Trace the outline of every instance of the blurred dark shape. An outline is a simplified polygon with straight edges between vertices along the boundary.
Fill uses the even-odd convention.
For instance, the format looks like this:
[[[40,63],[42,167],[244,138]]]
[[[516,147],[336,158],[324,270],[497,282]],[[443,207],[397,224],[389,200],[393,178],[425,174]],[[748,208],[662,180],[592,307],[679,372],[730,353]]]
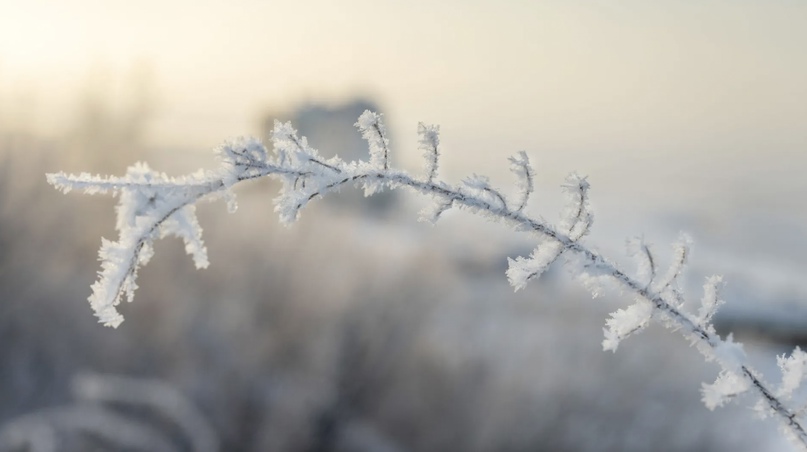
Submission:
[[[721,335],[733,334],[740,341],[758,343],[762,342],[787,346],[787,354],[794,347],[807,348],[807,309],[802,298],[769,300],[754,300],[750,302],[741,303],[742,296],[735,297],[727,296],[727,300],[738,301],[735,305],[729,305],[715,316],[715,327]],[[731,293],[742,293],[742,289],[738,290],[733,286]],[[740,281],[732,285],[742,287],[744,282]],[[752,289],[746,292],[753,293]]]
[[[275,121],[291,121],[300,136],[305,136],[309,144],[327,158],[337,156],[346,161],[368,160],[369,156],[367,143],[363,140],[354,125],[361,114],[367,110],[384,113],[382,107],[372,100],[358,98],[337,105],[329,106],[318,103],[306,103],[285,112],[269,111],[263,114],[262,127],[264,137],[269,139]],[[343,210],[347,207],[352,210],[372,215],[383,215],[389,212],[396,203],[398,194],[388,190],[365,199],[361,190],[345,190],[341,193],[328,196],[333,198],[326,204],[337,210]],[[389,117],[384,119],[389,125]],[[390,141],[394,144],[394,139],[390,136]]]

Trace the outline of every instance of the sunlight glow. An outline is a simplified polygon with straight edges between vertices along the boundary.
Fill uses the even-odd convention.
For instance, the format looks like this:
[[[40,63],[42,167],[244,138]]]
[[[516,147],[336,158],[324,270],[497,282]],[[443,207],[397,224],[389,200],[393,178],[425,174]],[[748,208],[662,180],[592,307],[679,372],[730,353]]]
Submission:
[[[81,0],[71,2],[36,0],[3,7],[0,13],[0,100],[20,91],[35,93],[40,112],[67,111],[98,73],[120,86],[137,65],[147,64],[153,72],[158,111],[150,130],[154,145],[206,149],[224,137],[254,132],[256,116],[308,100],[332,102],[359,94],[378,98],[393,119],[390,127],[412,129],[418,120],[434,121],[463,131],[452,145],[479,156],[473,164],[489,164],[502,158],[490,149],[505,142],[514,149],[543,149],[555,153],[559,169],[584,159],[593,167],[579,170],[607,169],[620,159],[631,158],[653,148],[657,156],[686,151],[693,155],[731,155],[738,161],[754,161],[762,150],[787,154],[807,146],[801,118],[807,117],[807,56],[802,48],[807,39],[807,4],[799,2],[627,2],[585,5],[566,2],[421,1],[382,3],[365,0],[292,2],[159,1]]]

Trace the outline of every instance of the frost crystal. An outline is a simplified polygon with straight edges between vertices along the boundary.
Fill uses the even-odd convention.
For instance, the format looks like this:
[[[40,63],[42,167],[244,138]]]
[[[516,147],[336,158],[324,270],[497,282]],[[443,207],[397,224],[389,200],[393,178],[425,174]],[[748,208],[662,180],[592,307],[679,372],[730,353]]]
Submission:
[[[702,400],[708,409],[713,410],[718,407],[722,406],[738,395],[750,389],[750,384],[747,379],[743,378],[732,372],[722,371],[713,384],[702,383]]]
[[[534,173],[527,155],[525,151],[520,151],[518,154],[509,158],[510,164],[510,170],[517,176],[517,187],[519,191],[519,202],[515,210],[520,213],[528,202],[530,196],[534,190]]]
[[[574,270],[575,276],[581,283],[591,294],[593,298],[601,297],[608,289],[616,288],[615,284],[613,270],[613,264],[605,260],[601,257],[595,261],[591,261],[577,256],[573,256],[569,260],[570,264],[570,268]]]
[[[435,225],[444,212],[451,208],[453,203],[453,200],[440,197],[435,197],[435,200],[425,207],[419,212],[419,221],[426,222]]]
[[[578,240],[587,234],[593,222],[593,215],[590,209],[588,194],[590,186],[586,178],[575,173],[571,173],[567,178],[562,187],[566,193],[568,200],[565,208],[561,215],[560,227],[563,231],[567,232],[572,240]]]
[[[423,123],[418,123],[418,148],[421,150],[426,161],[425,165],[425,169],[427,176],[427,182],[432,182],[437,173],[439,156],[439,142],[440,144],[439,133],[440,127],[437,125],[426,125]]]
[[[673,260],[665,276],[658,281],[654,286],[654,290],[660,292],[675,286],[687,263],[690,253],[690,248],[693,240],[687,234],[681,233],[678,240],[673,246]]]
[[[628,254],[635,258],[637,265],[637,278],[643,281],[646,281],[646,285],[651,285],[656,276],[656,263],[649,245],[645,242],[643,238],[634,238],[627,241]]]
[[[518,257],[515,259],[508,258],[508,269],[506,274],[509,281],[516,291],[523,289],[529,281],[540,276],[557,258],[563,249],[563,245],[556,241],[550,241],[548,240],[537,247],[528,258]]]
[[[777,356],[777,362],[782,372],[782,384],[777,394],[781,397],[790,397],[793,393],[801,384],[805,377],[807,370],[807,354],[798,347],[796,347],[789,357],[781,356]]]
[[[207,267],[206,251],[201,238],[201,229],[196,219],[193,206],[186,206],[190,190],[183,190],[171,185],[178,182],[163,174],[152,171],[144,164],[136,164],[127,170],[127,176],[119,182],[128,184],[119,190],[116,227],[119,233],[118,242],[104,241],[99,252],[102,268],[89,301],[100,321],[106,325],[116,327],[122,322],[122,318],[115,308],[124,296],[131,302],[137,287],[136,281],[138,269],[149,261],[153,253],[152,244],[154,239],[169,234],[179,236],[185,240],[187,251],[193,256],[197,267]]]
[[[629,336],[643,329],[648,325],[653,313],[653,308],[651,304],[644,300],[640,300],[627,308],[618,310],[612,313],[610,318],[605,322],[607,327],[603,329],[605,337],[602,343],[604,351],[616,351],[620,342]]]
[[[369,143],[370,160],[370,164],[377,169],[387,170],[389,167],[388,155],[389,151],[389,141],[387,137],[386,129],[381,119],[382,114],[366,110],[359,118],[355,126],[360,130],[362,137]]]
[[[742,366],[746,359],[746,354],[742,344],[733,341],[733,335],[729,334],[725,340],[721,341],[713,348],[712,357],[720,363],[723,368],[731,372],[740,373],[742,369]]]
[[[188,205],[178,210],[166,220],[163,223],[161,229],[161,238],[171,234],[184,240],[186,251],[193,259],[197,269],[207,268],[209,264],[206,248],[202,239],[202,229],[198,222],[195,211],[196,205]]]
[[[493,188],[491,186],[488,177],[475,174],[473,174],[463,180],[463,184],[471,191],[473,195],[478,197],[483,200],[489,205],[498,207],[502,209],[507,209],[507,203],[503,195]]]
[[[720,276],[712,276],[706,279],[704,286],[704,294],[701,302],[701,306],[698,312],[697,320],[699,324],[708,326],[718,307],[725,302],[719,298],[719,290],[723,283],[723,278]]]
[[[111,192],[118,197],[116,226],[119,236],[117,241],[103,240],[99,253],[101,268],[98,279],[92,286],[93,292],[89,298],[89,302],[100,322],[108,326],[117,327],[124,320],[116,308],[122,299],[132,300],[137,286],[136,280],[139,268],[148,263],[153,253],[153,243],[155,239],[171,235],[182,238],[185,242],[186,250],[193,258],[198,269],[208,266],[207,253],[201,236],[202,231],[196,218],[192,201],[217,188],[224,189],[227,174],[233,173],[237,163],[233,160],[233,167],[218,173],[199,172],[182,178],[173,178],[152,170],[145,163],[137,163],[127,170],[126,176],[117,178],[92,177],[88,175],[68,176],[61,173],[49,176],[49,181],[65,190],[77,188],[89,193]],[[223,151],[230,158],[260,158],[260,150],[251,145],[241,147],[233,147]]]

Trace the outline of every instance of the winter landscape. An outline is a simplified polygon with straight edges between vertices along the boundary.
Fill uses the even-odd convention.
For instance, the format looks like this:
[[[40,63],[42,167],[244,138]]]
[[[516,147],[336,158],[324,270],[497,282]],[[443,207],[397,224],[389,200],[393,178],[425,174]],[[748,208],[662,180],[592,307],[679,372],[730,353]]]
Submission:
[[[807,340],[806,175],[807,60],[801,51],[807,8],[797,3],[748,2],[577,4],[562,2],[456,2],[383,5],[367,2],[284,4],[78,3],[72,8],[44,0],[2,6],[0,35],[0,451],[445,451],[780,451],[801,450],[806,392],[801,386]]]

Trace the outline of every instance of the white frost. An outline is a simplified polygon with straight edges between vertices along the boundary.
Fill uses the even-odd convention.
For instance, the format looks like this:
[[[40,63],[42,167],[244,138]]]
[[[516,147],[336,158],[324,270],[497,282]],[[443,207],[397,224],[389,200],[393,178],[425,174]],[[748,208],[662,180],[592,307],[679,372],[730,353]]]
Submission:
[[[732,372],[722,371],[718,376],[715,382],[711,384],[702,383],[702,401],[709,410],[713,410],[724,405],[738,395],[750,389],[750,384],[747,379],[743,378]]]
[[[427,175],[427,182],[432,182],[437,173],[440,153],[439,149],[440,139],[439,134],[440,129],[439,125],[427,125],[423,123],[418,123],[418,149],[422,151],[425,162],[425,171]]]
[[[363,138],[368,142],[370,155],[370,163],[374,168],[387,170],[389,167],[389,140],[387,136],[386,128],[381,119],[382,114],[366,110],[359,118],[355,125],[359,130]]]
[[[511,285],[517,291],[523,289],[529,281],[538,277],[556,260],[563,248],[563,246],[560,242],[552,240],[546,240],[536,248],[534,250],[529,257],[518,257],[515,259],[508,258],[508,268],[506,275]]]
[[[621,341],[631,335],[645,328],[649,323],[653,314],[653,308],[651,304],[645,300],[640,299],[635,303],[624,309],[620,309],[612,313],[610,317],[606,322],[606,328],[603,329],[605,337],[602,343],[604,351],[616,351]]]
[[[796,389],[798,389],[804,379],[807,372],[807,354],[798,347],[796,347],[789,357],[781,356],[777,356],[777,362],[782,372],[782,382],[778,394],[781,397],[790,397]]]

